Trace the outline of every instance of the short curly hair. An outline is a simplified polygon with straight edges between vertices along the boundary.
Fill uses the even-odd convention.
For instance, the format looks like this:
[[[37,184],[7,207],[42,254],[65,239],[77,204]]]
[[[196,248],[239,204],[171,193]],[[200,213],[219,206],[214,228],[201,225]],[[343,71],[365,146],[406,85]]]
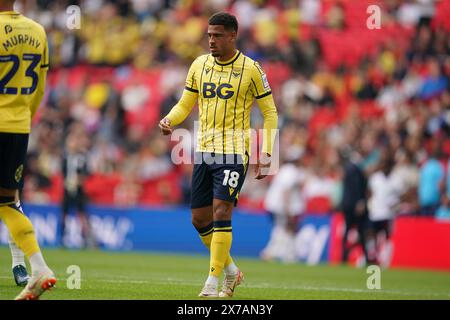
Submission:
[[[209,25],[223,25],[226,30],[231,30],[237,32],[238,30],[238,22],[236,17],[235,16],[225,12],[219,12],[212,15],[209,19]]]

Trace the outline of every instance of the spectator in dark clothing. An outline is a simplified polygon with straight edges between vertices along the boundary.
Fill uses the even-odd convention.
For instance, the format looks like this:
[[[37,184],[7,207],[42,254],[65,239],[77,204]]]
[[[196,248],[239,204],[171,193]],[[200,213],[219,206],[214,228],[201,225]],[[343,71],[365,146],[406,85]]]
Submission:
[[[81,225],[81,229],[84,247],[94,247],[95,245],[92,236],[86,209],[87,197],[84,188],[84,181],[88,174],[88,161],[87,157],[88,145],[88,139],[83,129],[75,125],[71,129],[66,141],[66,149],[63,156],[62,169],[64,180],[64,192],[62,206],[62,216],[61,237],[63,246],[67,246],[64,238],[66,230],[66,218],[72,208],[76,210],[77,217]]]
[[[343,248],[342,261],[345,262],[348,260],[348,256],[351,250],[357,243],[350,246],[347,244],[349,232],[353,227],[357,227],[358,237],[358,241],[362,247],[366,261],[369,262],[366,244],[366,228],[368,224],[367,199],[367,180],[362,169],[350,159],[350,151],[343,150],[339,153],[344,167],[343,188],[343,194],[341,206],[345,219],[345,232],[343,238]]]

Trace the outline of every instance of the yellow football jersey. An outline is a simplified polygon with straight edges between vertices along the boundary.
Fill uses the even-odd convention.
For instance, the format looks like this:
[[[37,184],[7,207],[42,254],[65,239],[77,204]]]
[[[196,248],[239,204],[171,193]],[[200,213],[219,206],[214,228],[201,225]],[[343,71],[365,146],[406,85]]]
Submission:
[[[45,30],[42,26],[17,12],[0,12],[0,132],[15,133],[29,133],[30,131],[32,117],[38,108],[44,94],[46,75],[49,64],[48,48]]]
[[[199,124],[197,140],[197,152],[213,152],[227,154],[250,154],[250,112],[255,98],[264,116],[264,129],[268,130],[264,137],[262,151],[271,154],[277,123],[277,113],[272,94],[266,75],[258,63],[238,51],[233,58],[225,62],[220,62],[209,54],[198,57],[192,64],[186,79],[186,86],[182,97],[178,103],[167,116],[172,125],[177,125],[185,119],[197,100],[199,109]]]

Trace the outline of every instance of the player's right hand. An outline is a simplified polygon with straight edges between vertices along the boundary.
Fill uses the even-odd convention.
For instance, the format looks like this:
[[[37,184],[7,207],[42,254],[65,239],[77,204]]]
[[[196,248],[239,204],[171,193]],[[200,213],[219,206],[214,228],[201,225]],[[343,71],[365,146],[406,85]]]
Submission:
[[[159,127],[161,131],[164,135],[168,135],[172,133],[172,129],[170,125],[170,120],[166,118],[163,118],[159,123]]]

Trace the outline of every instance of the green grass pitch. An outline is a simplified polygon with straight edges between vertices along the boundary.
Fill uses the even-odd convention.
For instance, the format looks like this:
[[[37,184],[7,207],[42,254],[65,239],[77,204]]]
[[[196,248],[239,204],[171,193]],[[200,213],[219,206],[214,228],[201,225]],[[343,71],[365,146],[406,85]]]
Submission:
[[[195,300],[207,276],[209,261],[207,256],[194,256],[178,254],[166,254],[131,252],[79,251],[52,249],[45,249],[44,253],[47,261],[58,277],[57,287],[44,295],[41,299],[84,300],[138,299],[153,300]],[[234,299],[244,300],[261,299],[291,300],[322,299],[450,299],[450,273],[399,269],[381,270],[381,290],[368,290],[367,283],[368,275],[365,268],[355,268],[347,266],[308,266],[301,264],[287,264],[263,262],[255,259],[235,258],[245,275],[245,282],[237,288]],[[16,286],[12,278],[9,248],[0,247],[0,300],[12,300],[22,289]],[[73,264],[79,266],[81,271],[81,289],[68,289],[67,284],[69,276],[66,269]]]

